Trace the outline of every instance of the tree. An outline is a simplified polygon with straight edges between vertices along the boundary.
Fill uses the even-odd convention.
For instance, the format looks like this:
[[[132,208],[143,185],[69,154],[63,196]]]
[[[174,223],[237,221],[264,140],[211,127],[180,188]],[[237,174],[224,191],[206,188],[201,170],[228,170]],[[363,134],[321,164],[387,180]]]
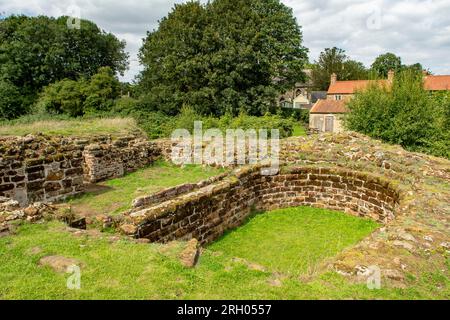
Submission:
[[[8,81],[17,87],[22,95],[27,97],[30,104],[34,101],[43,87],[63,79],[77,80],[82,77],[89,78],[95,74],[99,68],[108,66],[116,73],[123,73],[127,66],[127,55],[124,51],[125,43],[120,41],[113,35],[103,31],[90,21],[82,20],[80,29],[69,29],[66,24],[67,17],[53,18],[42,16],[36,17],[12,16],[0,21],[0,79]]]
[[[104,68],[100,68],[99,72],[90,79],[84,90],[84,93],[86,97],[86,101],[84,102],[83,109],[84,113],[89,113],[101,111],[109,111],[113,106],[115,99],[119,98],[120,92],[120,83],[114,74],[111,68],[107,67],[102,67]]]
[[[331,76],[334,72],[337,75],[339,80],[355,80],[367,78],[368,74],[367,70],[361,62],[350,60],[343,49],[334,47],[332,48],[326,48],[320,55],[318,61],[316,61],[312,68],[312,80],[316,88],[320,90],[328,90],[330,84]]]
[[[159,28],[148,34],[140,53],[140,59],[145,68],[139,79],[140,89],[144,97],[147,109],[163,111],[168,114],[178,114],[182,105],[192,105],[198,114],[222,115],[228,113],[236,115],[242,111],[256,115],[261,115],[275,107],[277,94],[292,86],[296,82],[304,80],[303,67],[307,57],[307,51],[302,45],[302,34],[290,9],[276,0],[215,0],[202,6],[199,2],[190,2],[175,6],[171,13],[159,23]]]
[[[343,70],[339,73],[339,79],[346,80],[355,80],[366,79],[369,77],[369,73],[367,69],[362,62],[357,61],[353,60],[349,60],[344,62],[343,66]]]
[[[60,114],[67,114],[73,117],[81,116],[87,113],[91,113],[107,111],[111,110],[114,104],[114,100],[118,98],[120,90],[120,83],[114,75],[112,70],[108,67],[104,67],[88,81],[83,78],[77,81],[66,79],[62,80],[45,87],[38,101],[38,106],[41,111],[46,112]]]
[[[17,116],[26,112],[26,107],[22,97],[18,88],[11,83],[7,81],[0,80],[0,119],[11,119],[17,117]]]
[[[413,72],[420,73],[421,73],[426,70],[424,68],[421,63],[417,63],[415,64],[403,66],[403,70],[409,70]]]
[[[73,117],[84,115],[83,105],[86,98],[84,94],[85,84],[81,81],[76,81],[68,79],[64,79],[45,87],[38,102],[38,108],[42,111],[57,114],[67,114]]]
[[[403,68],[402,62],[401,58],[392,53],[387,53],[381,55],[377,57],[371,67],[372,69],[378,77],[383,78],[387,78],[389,71],[392,70],[397,73],[401,71]]]

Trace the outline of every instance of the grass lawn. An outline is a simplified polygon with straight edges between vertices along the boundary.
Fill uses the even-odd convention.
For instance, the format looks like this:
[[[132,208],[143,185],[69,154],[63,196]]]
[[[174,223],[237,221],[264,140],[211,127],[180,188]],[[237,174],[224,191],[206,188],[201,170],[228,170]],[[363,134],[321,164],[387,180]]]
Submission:
[[[94,119],[47,120],[35,121],[13,121],[0,123],[0,136],[21,136],[29,134],[43,133],[50,135],[73,136],[87,136],[109,134],[114,136],[125,135],[132,133],[143,133],[138,127],[134,119],[130,118],[98,118]]]
[[[171,187],[185,183],[193,183],[201,181],[224,172],[224,169],[215,168],[190,165],[183,168],[162,161],[158,161],[150,167],[136,171],[121,178],[106,181],[92,186],[92,191],[76,197],[68,201],[75,213],[86,215],[105,214],[115,214],[123,212],[131,207],[132,200],[140,196],[151,194],[166,188]]]
[[[296,123],[294,127],[293,135],[291,136],[296,137],[306,136],[307,134],[306,130],[303,124],[297,123]]]
[[[448,297],[448,280],[437,275],[424,275],[421,279],[412,281],[407,289],[395,289],[383,286],[381,290],[370,291],[364,284],[351,284],[344,277],[332,272],[317,272],[307,279],[300,276],[309,270],[316,270],[318,265],[345,247],[353,244],[376,228],[376,224],[340,213],[316,209],[297,208],[272,212],[252,218],[248,224],[227,235],[204,251],[196,269],[184,269],[177,259],[180,245],[137,244],[126,240],[110,243],[107,239],[79,236],[68,233],[62,224],[53,222],[36,225],[24,224],[18,231],[17,235],[0,238],[0,299],[331,299],[382,299],[443,298]],[[70,274],[59,274],[46,267],[39,266],[38,261],[46,255],[58,255],[79,260],[81,264],[81,290],[68,290],[65,285]],[[264,269],[252,267],[252,263],[260,265]],[[439,284],[444,290],[435,289]]]
[[[306,207],[275,211],[255,216],[244,226],[231,232],[211,246],[212,250],[225,252],[231,256],[243,258],[266,267],[273,272],[282,272],[289,275],[312,274],[320,262],[339,253],[345,248],[361,240],[377,228],[377,223],[372,221],[353,217],[337,212]]]

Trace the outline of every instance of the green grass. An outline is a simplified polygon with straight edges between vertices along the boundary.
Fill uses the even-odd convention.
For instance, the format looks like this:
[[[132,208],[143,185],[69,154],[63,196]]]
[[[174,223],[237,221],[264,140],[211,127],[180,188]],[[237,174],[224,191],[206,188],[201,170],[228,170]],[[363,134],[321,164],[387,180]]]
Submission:
[[[93,191],[84,194],[68,201],[75,213],[88,215],[103,214],[115,214],[123,212],[131,207],[132,200],[138,197],[151,194],[166,188],[176,186],[185,183],[193,183],[201,181],[224,172],[224,169],[189,165],[183,168],[162,161],[158,161],[150,167],[136,171],[123,177],[96,184]]]
[[[87,119],[83,118],[77,119],[56,119],[54,120],[50,119],[35,120],[22,119],[11,121],[2,122],[0,126],[0,136],[23,136],[29,134],[43,133],[48,135],[67,136],[80,136],[80,137],[96,135],[104,135],[109,134],[115,136],[126,135],[132,133],[136,133],[143,134],[137,125],[134,119],[130,118],[101,118]]]
[[[244,226],[232,232],[211,246],[213,250],[225,252],[229,255],[242,258],[267,267],[274,272],[282,272],[288,274],[296,275],[314,272],[320,262],[337,254],[347,247],[358,242],[373,231],[378,225],[373,221],[350,216],[339,212],[303,207],[275,211],[255,216]]]
[[[313,263],[309,257],[314,256],[317,264],[337,250],[362,237],[364,232],[370,232],[376,225],[363,220],[358,222],[353,218],[342,213],[298,208],[279,211],[255,218],[242,228],[229,234],[203,252],[198,266],[194,269],[184,269],[176,258],[178,246],[172,246],[170,250],[159,244],[137,244],[124,240],[110,244],[108,239],[77,237],[65,231],[62,224],[55,222],[33,225],[25,224],[19,230],[17,235],[0,238],[0,299],[403,299],[448,298],[448,279],[438,274],[424,274],[419,279],[409,278],[408,288],[402,289],[391,288],[382,283],[382,290],[371,291],[363,284],[352,284],[344,277],[332,272],[319,273],[309,280],[305,280],[298,276],[295,263],[291,264],[285,255],[292,255],[292,260],[306,260]],[[40,257],[56,254],[82,261],[81,290],[70,290],[66,289],[67,274],[57,274],[47,267],[38,266]],[[247,263],[231,258],[239,254],[248,260],[255,260],[267,267],[266,271],[251,270]],[[326,242],[298,240],[300,236],[331,241],[329,249]],[[34,256],[29,250],[38,247],[43,251]],[[345,240],[338,247],[335,235]],[[236,247],[232,243],[239,238],[241,242]],[[272,281],[278,277],[280,284],[274,285]],[[272,228],[281,232],[272,232]],[[329,227],[322,226],[330,223]]]
[[[303,124],[296,123],[294,127],[294,130],[292,135],[293,137],[297,137],[306,136],[307,134],[306,130]]]

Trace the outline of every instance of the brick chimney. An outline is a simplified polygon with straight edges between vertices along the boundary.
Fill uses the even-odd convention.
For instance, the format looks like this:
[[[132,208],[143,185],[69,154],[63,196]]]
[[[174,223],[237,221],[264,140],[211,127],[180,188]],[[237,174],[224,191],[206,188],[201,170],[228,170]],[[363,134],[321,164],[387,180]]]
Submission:
[[[393,70],[389,70],[388,75],[388,81],[392,83],[394,79],[395,73]]]
[[[334,72],[331,76],[331,84],[335,84],[337,81],[337,74],[335,73]]]

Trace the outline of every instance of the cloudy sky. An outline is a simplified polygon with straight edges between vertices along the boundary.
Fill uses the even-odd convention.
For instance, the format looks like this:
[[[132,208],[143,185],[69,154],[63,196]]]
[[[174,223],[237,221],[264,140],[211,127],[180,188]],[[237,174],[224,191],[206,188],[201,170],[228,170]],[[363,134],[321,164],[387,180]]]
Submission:
[[[310,49],[310,60],[314,61],[324,48],[335,46],[345,49],[349,57],[364,62],[368,67],[377,55],[389,51],[401,56],[406,64],[419,62],[437,74],[450,74],[450,0],[281,0],[287,5],[292,7],[299,23],[303,27],[304,45]],[[113,33],[127,42],[127,49],[131,54],[130,69],[124,78],[131,81],[140,69],[137,59],[137,52],[147,31],[157,27],[157,21],[165,15],[175,3],[184,2],[181,0],[0,0],[0,15],[19,14],[36,15],[41,14],[55,16],[65,15],[78,16],[92,20],[105,30]]]

